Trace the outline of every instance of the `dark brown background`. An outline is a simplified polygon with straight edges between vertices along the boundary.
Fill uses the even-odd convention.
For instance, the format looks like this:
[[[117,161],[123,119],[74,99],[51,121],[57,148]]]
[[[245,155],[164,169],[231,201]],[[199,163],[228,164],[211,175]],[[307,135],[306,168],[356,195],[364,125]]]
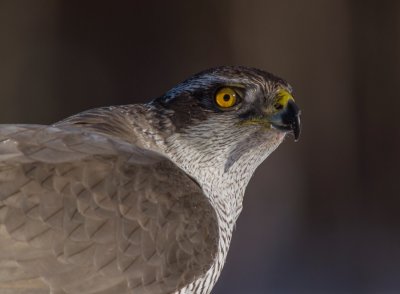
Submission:
[[[248,65],[268,70],[286,78],[295,87],[295,97],[303,112],[303,136],[298,144],[288,139],[258,170],[249,186],[226,266],[214,293],[400,293],[400,171],[400,115],[400,1],[289,0],[277,1],[241,1],[237,0],[93,2],[73,1],[8,1],[0,0],[0,123],[49,123],[85,109],[103,105],[143,102],[158,96],[184,78],[205,68],[228,64]]]

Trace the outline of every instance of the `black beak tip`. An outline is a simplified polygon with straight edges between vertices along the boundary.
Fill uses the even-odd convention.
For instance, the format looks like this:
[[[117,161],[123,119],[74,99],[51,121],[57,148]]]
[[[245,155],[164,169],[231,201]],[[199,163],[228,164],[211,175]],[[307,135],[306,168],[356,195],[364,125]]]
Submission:
[[[291,123],[291,128],[293,132],[294,137],[294,141],[297,142],[299,139],[301,133],[300,120],[299,114],[298,114],[293,121],[292,125]]]
[[[295,104],[293,100],[290,100],[287,105],[285,113],[283,115],[283,120],[290,128],[293,134],[295,142],[297,142],[300,136],[301,131],[300,116],[301,111],[300,111],[299,107]]]

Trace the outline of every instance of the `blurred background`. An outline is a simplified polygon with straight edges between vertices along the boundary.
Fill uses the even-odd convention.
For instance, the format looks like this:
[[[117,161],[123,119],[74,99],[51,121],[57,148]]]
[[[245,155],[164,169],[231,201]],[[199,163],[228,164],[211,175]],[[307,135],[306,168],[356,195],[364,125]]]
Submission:
[[[0,122],[48,124],[85,109],[107,105],[144,102],[161,95],[167,90],[190,75],[204,69],[220,65],[246,65],[268,70],[287,79],[295,89],[295,99],[302,108],[303,134],[298,144],[288,140],[258,169],[249,186],[225,268],[213,294],[304,293],[400,293],[400,94],[400,1],[355,0],[251,1],[240,0],[164,1],[10,1],[0,0]]]

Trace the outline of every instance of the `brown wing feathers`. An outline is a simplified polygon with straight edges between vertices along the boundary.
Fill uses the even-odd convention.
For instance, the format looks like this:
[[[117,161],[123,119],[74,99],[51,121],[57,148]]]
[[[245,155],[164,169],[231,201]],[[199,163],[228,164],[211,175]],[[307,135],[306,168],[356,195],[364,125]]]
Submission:
[[[172,163],[162,157],[98,134],[86,134],[79,131],[39,126],[10,126],[0,128],[0,224],[0,244],[2,248],[0,255],[0,269],[3,262],[13,264],[13,268],[0,273],[0,280],[24,280],[37,277],[43,278],[54,292],[77,293],[171,293],[207,270],[214,259],[217,243],[217,230],[214,212],[199,187]]]

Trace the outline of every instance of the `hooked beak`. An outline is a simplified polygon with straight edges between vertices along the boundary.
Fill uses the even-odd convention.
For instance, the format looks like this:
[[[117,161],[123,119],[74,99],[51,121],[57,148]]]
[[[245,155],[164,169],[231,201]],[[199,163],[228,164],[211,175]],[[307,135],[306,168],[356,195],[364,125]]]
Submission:
[[[288,99],[284,99],[284,101],[279,101],[278,106],[278,111],[273,114],[269,119],[272,127],[279,130],[286,132],[290,132],[293,134],[295,141],[298,141],[299,136],[301,131],[300,118],[300,110],[298,106],[297,106],[292,98]]]

